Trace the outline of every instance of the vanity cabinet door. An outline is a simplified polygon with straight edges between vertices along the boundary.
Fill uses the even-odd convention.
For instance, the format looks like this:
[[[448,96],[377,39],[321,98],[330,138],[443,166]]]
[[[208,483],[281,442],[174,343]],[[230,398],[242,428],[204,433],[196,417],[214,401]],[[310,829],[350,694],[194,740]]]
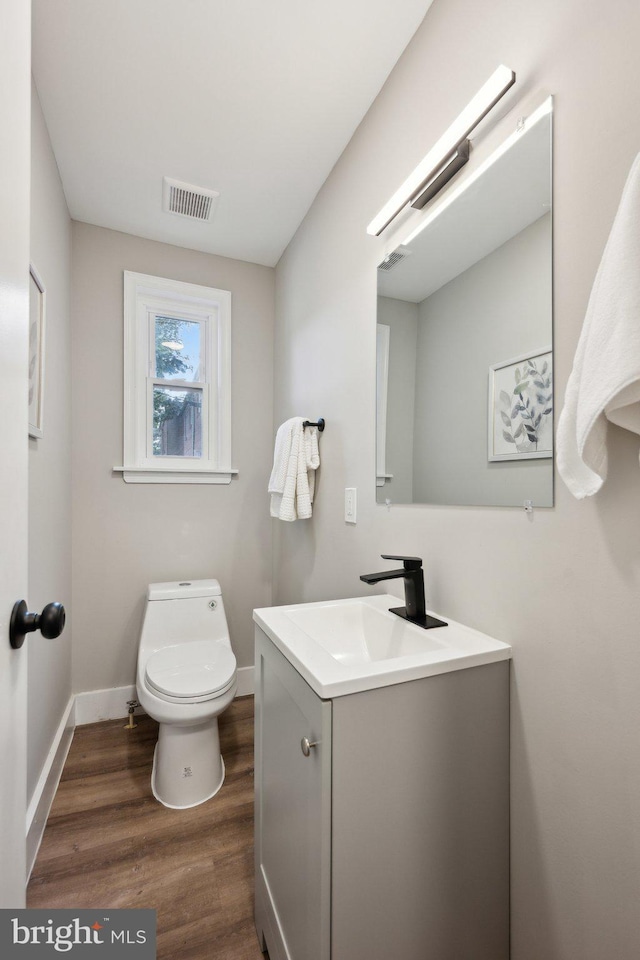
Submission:
[[[333,701],[332,806],[332,960],[509,960],[509,664],[501,662],[456,671],[337,698]]]
[[[320,699],[266,637],[256,629],[256,920],[259,936],[264,938],[272,960],[328,960],[330,951],[331,703]],[[303,748],[302,742],[304,738],[315,745]]]

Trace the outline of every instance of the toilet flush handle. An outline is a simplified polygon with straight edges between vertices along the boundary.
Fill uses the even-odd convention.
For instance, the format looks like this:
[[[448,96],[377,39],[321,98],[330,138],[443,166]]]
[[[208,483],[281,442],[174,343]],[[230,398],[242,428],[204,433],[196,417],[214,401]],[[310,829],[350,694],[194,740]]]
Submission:
[[[46,605],[40,614],[29,612],[25,600],[20,600],[15,603],[11,614],[9,634],[11,647],[15,649],[22,647],[27,633],[39,630],[46,639],[53,639],[59,637],[64,628],[66,616],[64,607],[61,603],[53,602]]]

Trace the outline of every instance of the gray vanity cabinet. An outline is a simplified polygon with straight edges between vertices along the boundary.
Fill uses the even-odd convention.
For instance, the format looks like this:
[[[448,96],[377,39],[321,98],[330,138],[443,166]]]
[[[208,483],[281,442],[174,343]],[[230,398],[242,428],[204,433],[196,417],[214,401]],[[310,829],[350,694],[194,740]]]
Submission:
[[[261,631],[256,631],[256,730],[255,734],[256,832],[256,922],[267,943],[271,960],[330,960],[331,754],[331,702],[321,700]],[[305,756],[300,743],[305,736],[313,745]]]
[[[508,661],[502,661],[322,701],[260,628],[256,628],[256,925],[259,938],[273,960],[508,960]],[[305,757],[301,744],[304,737],[313,744]]]

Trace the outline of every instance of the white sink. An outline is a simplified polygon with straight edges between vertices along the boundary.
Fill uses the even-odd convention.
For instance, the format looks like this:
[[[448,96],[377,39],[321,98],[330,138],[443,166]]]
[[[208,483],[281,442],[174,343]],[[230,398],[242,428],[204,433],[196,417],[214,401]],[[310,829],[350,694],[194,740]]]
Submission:
[[[286,616],[313,640],[324,648],[334,659],[343,664],[362,664],[433,652],[441,652],[447,645],[435,637],[442,628],[427,630],[417,630],[398,616],[379,609],[369,602],[356,600],[322,605],[313,604],[286,609]]]
[[[389,608],[402,605],[396,596],[376,595],[371,597],[254,609],[254,620],[295,667],[319,696],[329,698],[510,658],[512,649],[505,643],[444,617],[448,625],[425,630],[389,612]]]

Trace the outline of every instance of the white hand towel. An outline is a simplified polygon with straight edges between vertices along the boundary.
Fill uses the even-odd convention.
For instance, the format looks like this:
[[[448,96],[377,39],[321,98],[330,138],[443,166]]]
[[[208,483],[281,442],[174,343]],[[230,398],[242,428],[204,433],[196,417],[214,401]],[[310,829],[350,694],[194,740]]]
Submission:
[[[302,429],[302,418],[291,418],[279,426],[276,435],[273,466],[268,486],[268,492],[272,494],[283,494],[293,435],[296,429]]]
[[[300,445],[300,454],[298,458],[298,470],[296,488],[296,512],[299,519],[310,518],[312,514],[312,506],[315,489],[315,471],[319,465],[319,457],[317,437],[317,429],[313,427],[305,427],[301,434]]]
[[[579,499],[595,494],[606,478],[608,465],[606,441],[607,420],[640,435],[640,153],[630,171],[611,232],[594,282],[566,393],[557,433],[557,461],[560,474],[570,491]]]
[[[274,455],[274,462],[268,488],[271,495],[270,506],[270,516],[278,518],[292,520],[296,519],[294,508],[295,482],[295,477],[297,473],[297,461],[299,449],[299,436],[302,432],[303,417],[295,417],[284,422],[278,429],[276,436]],[[285,501],[285,488],[287,495]],[[293,472],[293,481],[291,476]]]
[[[270,503],[270,516],[286,521],[292,521],[311,517],[315,483],[315,471],[319,465],[319,459],[316,427],[303,427],[303,417],[296,417],[285,422],[277,430],[274,454],[274,463],[269,483]]]

